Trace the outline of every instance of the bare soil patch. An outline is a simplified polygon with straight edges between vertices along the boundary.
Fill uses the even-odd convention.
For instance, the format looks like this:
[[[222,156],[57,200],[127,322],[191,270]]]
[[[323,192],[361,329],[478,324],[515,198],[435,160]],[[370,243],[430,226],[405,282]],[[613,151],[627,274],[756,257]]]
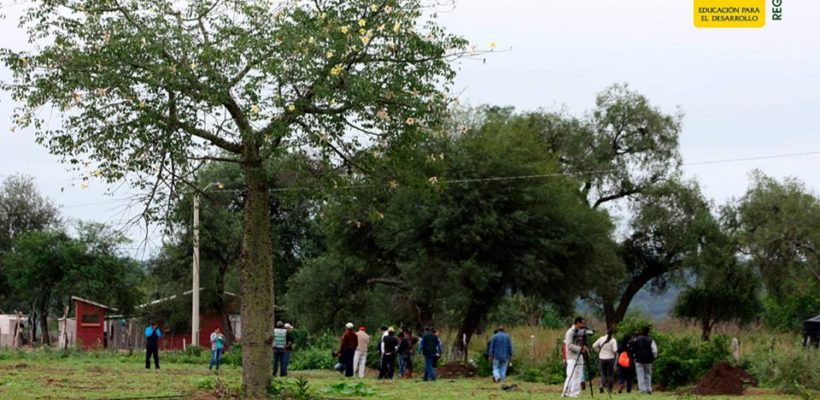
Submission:
[[[691,392],[698,395],[742,395],[746,386],[756,386],[757,382],[748,372],[738,367],[734,367],[725,362],[716,365],[711,369],[706,374]]]

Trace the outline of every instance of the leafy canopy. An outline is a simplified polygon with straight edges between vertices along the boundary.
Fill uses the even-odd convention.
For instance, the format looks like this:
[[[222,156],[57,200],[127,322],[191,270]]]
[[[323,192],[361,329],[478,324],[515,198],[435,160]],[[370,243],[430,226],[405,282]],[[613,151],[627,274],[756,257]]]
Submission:
[[[0,59],[12,70],[14,81],[3,86],[20,105],[14,116],[19,127],[34,126],[40,142],[80,171],[85,163],[93,174],[112,182],[127,178],[145,193],[145,201],[163,200],[189,180],[194,164],[204,159],[234,161],[255,165],[284,147],[313,156],[320,155],[347,163],[358,149],[377,143],[385,144],[399,136],[434,124],[449,99],[443,93],[455,74],[448,61],[460,55],[467,42],[446,32],[431,19],[427,24],[424,3],[416,0],[223,1],[219,0],[186,2],[163,0],[146,3],[134,0],[48,0],[34,3],[21,20],[31,39],[33,51],[0,50]],[[60,127],[48,122],[48,108],[62,110]],[[156,210],[146,209],[146,216],[156,216]]]

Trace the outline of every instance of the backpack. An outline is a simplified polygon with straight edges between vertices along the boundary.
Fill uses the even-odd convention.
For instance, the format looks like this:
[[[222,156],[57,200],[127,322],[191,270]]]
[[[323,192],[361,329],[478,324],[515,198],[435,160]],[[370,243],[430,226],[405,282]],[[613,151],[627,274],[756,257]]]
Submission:
[[[625,352],[621,352],[618,358],[618,365],[624,368],[629,368],[631,364],[631,362],[628,353],[624,351]]]

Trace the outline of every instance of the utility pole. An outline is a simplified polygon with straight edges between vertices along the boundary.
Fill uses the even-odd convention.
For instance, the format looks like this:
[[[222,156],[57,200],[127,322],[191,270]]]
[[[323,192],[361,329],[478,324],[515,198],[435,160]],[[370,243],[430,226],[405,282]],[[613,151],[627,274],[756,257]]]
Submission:
[[[200,291],[200,282],[199,277],[200,273],[200,258],[199,253],[200,241],[199,232],[200,220],[199,216],[200,200],[200,191],[195,191],[193,195],[193,251],[192,282],[192,313],[191,346],[200,346],[199,335],[200,303],[199,299]],[[212,186],[217,186],[219,190],[224,188],[223,184],[219,182],[214,182],[207,185],[201,192],[205,192]]]

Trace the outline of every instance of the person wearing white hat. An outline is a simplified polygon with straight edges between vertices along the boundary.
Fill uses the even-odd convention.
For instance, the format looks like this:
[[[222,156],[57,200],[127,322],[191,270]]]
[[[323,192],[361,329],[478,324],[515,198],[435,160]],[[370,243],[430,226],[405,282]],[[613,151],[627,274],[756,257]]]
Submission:
[[[358,346],[358,338],[354,330],[354,325],[352,322],[348,322],[345,326],[345,331],[340,341],[340,348],[338,353],[340,358],[340,362],[345,366],[345,377],[352,377],[354,374],[354,360],[355,352]]]

